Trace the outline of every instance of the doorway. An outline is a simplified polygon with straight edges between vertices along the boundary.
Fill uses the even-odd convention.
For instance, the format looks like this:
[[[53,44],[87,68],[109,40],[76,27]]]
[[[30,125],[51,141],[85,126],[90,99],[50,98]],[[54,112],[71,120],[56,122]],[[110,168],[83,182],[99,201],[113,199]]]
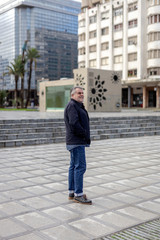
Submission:
[[[156,91],[153,90],[149,90],[148,99],[148,106],[151,107],[156,107]]]

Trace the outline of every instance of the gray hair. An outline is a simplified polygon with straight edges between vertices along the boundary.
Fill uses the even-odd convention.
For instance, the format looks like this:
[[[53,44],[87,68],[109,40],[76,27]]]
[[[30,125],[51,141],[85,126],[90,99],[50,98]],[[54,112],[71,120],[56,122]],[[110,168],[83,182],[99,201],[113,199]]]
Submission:
[[[83,88],[79,86],[75,86],[77,87],[73,87],[70,92],[71,96],[75,94],[76,90],[76,89],[80,89],[83,90]]]

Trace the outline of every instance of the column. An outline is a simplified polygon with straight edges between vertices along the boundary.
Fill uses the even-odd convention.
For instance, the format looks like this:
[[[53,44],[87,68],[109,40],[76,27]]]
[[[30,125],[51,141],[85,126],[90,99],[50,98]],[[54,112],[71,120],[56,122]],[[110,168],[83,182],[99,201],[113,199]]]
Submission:
[[[146,86],[143,86],[143,108],[146,108],[147,107],[147,103],[146,105],[147,102],[147,99]]]
[[[124,0],[123,5],[123,69],[122,78],[123,80],[127,80],[128,76],[128,4],[126,0]]]
[[[131,106],[131,88],[132,87],[128,86],[128,108],[132,107]]]
[[[97,69],[100,69],[101,67],[101,21],[100,10],[100,6],[101,5],[97,4],[97,47],[96,45],[97,51],[97,64],[96,62]]]
[[[157,86],[156,97],[156,108],[160,108],[160,87]]]
[[[86,35],[85,38],[86,36],[85,52],[86,53],[85,58],[85,68],[88,68],[89,66],[89,10],[87,7],[86,9],[85,24],[85,31]]]
[[[114,70],[113,67],[113,30],[114,32],[113,27],[113,9],[112,0],[110,2],[109,18],[109,70]]]

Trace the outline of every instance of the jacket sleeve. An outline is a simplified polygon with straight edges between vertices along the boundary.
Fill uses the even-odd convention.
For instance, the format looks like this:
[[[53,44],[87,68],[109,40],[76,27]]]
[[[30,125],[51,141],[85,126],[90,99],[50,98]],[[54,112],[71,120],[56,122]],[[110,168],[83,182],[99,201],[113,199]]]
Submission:
[[[76,108],[74,105],[69,105],[67,110],[68,114],[66,115],[68,115],[68,119],[70,127],[71,127],[71,131],[76,135],[81,137],[85,137],[86,136],[86,132],[85,130],[82,126],[80,122],[80,121],[77,109]]]

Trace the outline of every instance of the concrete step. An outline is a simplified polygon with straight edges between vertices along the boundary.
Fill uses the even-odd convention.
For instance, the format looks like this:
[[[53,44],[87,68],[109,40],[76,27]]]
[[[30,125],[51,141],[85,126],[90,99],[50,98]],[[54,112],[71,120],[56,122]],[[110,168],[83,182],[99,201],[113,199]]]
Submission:
[[[32,139],[22,139],[12,140],[0,141],[0,148],[7,147],[12,147],[32,145],[49,144],[56,143],[65,142],[65,137],[59,137],[57,138],[58,137],[50,139],[48,138]]]
[[[63,119],[27,119],[21,120],[0,120],[0,147],[9,147],[31,145],[44,144],[48,144],[58,142],[65,142],[65,127]],[[160,117],[154,116],[149,117],[127,117],[117,118],[119,117],[111,118],[90,118],[91,134],[91,139],[94,140],[106,139],[117,138],[145,136],[154,135],[160,135]]]
[[[119,138],[125,138],[134,137],[147,136],[160,135],[160,131],[148,131],[144,132],[127,132],[123,133],[107,134],[101,134],[99,139],[101,140],[104,139]]]

